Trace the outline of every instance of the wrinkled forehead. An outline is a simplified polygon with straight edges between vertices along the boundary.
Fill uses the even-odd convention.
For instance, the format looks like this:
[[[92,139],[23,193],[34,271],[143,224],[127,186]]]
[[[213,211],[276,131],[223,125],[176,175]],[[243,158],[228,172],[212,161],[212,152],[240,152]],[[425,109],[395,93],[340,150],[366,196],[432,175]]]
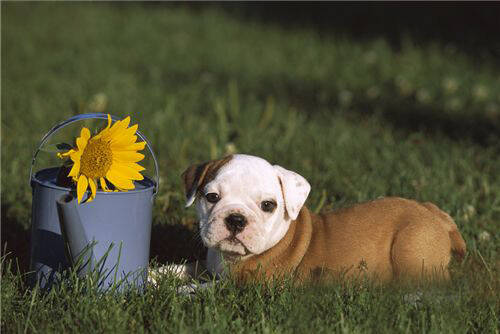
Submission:
[[[245,157],[238,157],[230,161],[219,170],[214,180],[207,184],[207,188],[217,186],[222,191],[228,192],[241,190],[250,194],[253,192],[261,192],[274,193],[281,189],[277,173],[273,167],[266,161],[262,159],[245,159]]]

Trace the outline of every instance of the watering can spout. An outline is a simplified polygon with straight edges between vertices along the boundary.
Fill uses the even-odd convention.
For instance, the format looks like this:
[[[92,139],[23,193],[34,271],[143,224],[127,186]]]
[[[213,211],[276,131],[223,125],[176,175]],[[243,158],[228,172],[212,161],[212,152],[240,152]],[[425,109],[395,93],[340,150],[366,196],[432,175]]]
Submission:
[[[93,252],[93,245],[89,242],[79,215],[76,198],[69,193],[63,195],[56,201],[59,218],[59,222],[62,236],[64,241],[65,251],[67,257],[72,266],[77,267],[80,275],[84,275],[92,271],[95,262]]]

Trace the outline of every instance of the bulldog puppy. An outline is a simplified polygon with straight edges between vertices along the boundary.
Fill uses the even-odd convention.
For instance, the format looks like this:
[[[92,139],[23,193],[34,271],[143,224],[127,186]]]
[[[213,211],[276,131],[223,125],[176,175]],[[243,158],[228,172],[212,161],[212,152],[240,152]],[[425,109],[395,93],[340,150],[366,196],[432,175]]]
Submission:
[[[311,187],[303,176],[257,157],[239,154],[189,167],[183,174],[188,206],[196,202],[201,238],[208,250],[206,266],[211,273],[220,276],[229,273],[241,281],[256,280],[268,280],[290,274],[299,282],[306,282],[323,277],[353,278],[362,275],[381,282],[385,282],[400,278],[449,280],[448,266],[452,252],[462,258],[466,251],[466,245],[451,217],[432,203],[422,203],[401,198],[384,198],[356,205],[352,207],[318,215],[309,211],[304,205]],[[193,271],[190,266],[177,266],[175,270],[188,277]]]

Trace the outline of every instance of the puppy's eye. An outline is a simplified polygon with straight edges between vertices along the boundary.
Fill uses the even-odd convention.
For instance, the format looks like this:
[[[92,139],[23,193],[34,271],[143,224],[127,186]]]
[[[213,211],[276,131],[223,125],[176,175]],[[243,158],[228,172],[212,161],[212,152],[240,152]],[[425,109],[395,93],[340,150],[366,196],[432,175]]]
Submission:
[[[276,207],[276,202],[267,200],[261,202],[261,209],[265,212],[273,212]]]
[[[206,198],[208,202],[213,203],[219,202],[220,198],[219,194],[215,193],[209,193],[205,195],[205,199]]]

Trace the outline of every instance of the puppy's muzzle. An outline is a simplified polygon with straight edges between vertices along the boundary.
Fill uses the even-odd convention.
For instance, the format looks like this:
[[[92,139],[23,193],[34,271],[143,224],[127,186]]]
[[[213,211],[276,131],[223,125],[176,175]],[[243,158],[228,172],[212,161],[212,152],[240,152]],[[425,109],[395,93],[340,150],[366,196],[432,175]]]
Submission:
[[[235,235],[241,232],[247,224],[247,220],[245,216],[236,213],[232,213],[225,218],[224,221],[227,229]]]

